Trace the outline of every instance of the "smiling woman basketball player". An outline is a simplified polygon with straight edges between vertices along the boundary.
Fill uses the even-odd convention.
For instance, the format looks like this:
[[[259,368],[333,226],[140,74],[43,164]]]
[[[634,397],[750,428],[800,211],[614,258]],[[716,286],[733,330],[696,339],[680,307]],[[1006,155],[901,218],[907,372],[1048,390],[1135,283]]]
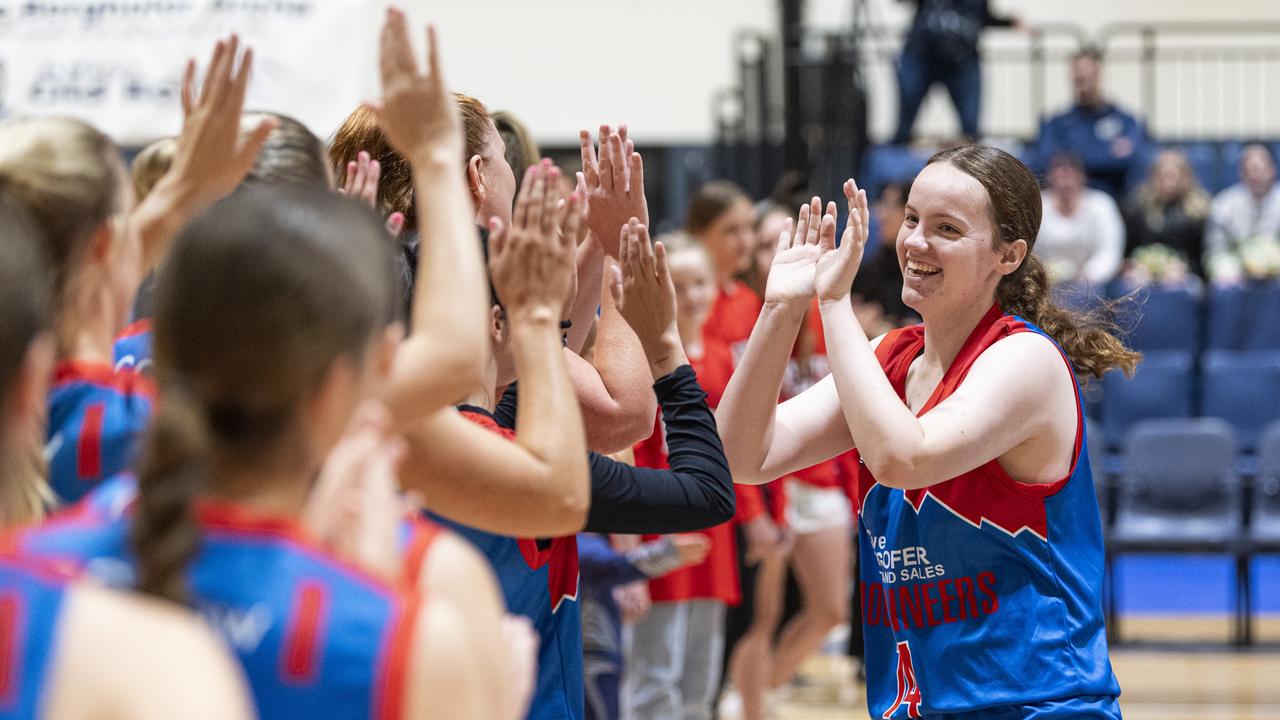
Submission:
[[[823,212],[817,198],[800,212],[795,235],[784,234],[769,276],[764,309],[717,413],[735,480],[764,482],[855,448],[861,459],[857,490],[869,706],[875,718],[1119,718],[1118,687],[1109,663],[1100,600],[1103,565],[1101,528],[1084,444],[1085,428],[1074,373],[1098,375],[1115,366],[1130,371],[1139,359],[1103,328],[1052,305],[1044,266],[1031,254],[1041,217],[1040,191],[1032,173],[1012,156],[993,148],[970,146],[937,153],[917,178],[910,192],[896,250],[904,275],[903,298],[925,321],[868,342],[848,299],[867,235],[866,194],[846,182],[851,220],[837,249],[834,202]],[[833,373],[803,394],[776,406],[777,393],[806,304],[817,294]]]

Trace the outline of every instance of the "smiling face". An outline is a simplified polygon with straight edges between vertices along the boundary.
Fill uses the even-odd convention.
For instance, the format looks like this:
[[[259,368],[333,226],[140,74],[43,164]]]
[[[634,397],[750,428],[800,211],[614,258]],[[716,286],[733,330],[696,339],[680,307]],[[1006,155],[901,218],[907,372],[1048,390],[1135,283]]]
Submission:
[[[917,176],[908,196],[905,219],[897,235],[897,253],[903,276],[902,301],[923,316],[971,304],[992,302],[996,285],[1008,269],[1001,263],[1007,252],[993,248],[994,227],[989,194],[980,182],[948,162],[932,162]]]
[[[710,313],[716,298],[716,291],[714,275],[707,253],[699,246],[673,251],[668,257],[670,273],[676,294],[677,306],[677,321],[682,337],[694,337],[700,332]]]

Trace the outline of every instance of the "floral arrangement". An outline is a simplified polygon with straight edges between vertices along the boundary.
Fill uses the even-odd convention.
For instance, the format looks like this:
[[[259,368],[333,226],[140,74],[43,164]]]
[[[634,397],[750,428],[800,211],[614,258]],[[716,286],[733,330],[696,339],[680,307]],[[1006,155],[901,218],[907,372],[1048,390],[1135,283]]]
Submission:
[[[1130,262],[1125,274],[1126,279],[1137,285],[1160,284],[1178,284],[1186,281],[1189,273],[1189,266],[1184,256],[1166,245],[1157,243],[1142,246],[1134,250],[1130,258]]]
[[[1219,253],[1210,258],[1208,270],[1211,280],[1217,284],[1239,284],[1247,280],[1265,280],[1280,277],[1280,239],[1273,235],[1261,235],[1239,242],[1234,250]]]

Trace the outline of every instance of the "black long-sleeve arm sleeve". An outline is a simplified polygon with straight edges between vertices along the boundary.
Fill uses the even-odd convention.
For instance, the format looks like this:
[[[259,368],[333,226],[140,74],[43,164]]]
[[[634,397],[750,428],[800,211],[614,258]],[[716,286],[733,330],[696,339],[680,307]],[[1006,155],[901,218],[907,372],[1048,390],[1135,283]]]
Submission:
[[[591,505],[585,531],[605,533],[667,533],[697,530],[720,524],[734,518],[735,496],[732,479],[717,430],[713,413],[691,367],[686,364],[654,383],[655,394],[662,409],[666,432],[670,469],[637,468],[596,453],[590,453]],[[517,385],[511,384],[494,410],[496,423],[514,429],[518,399]]]
[[[717,430],[713,413],[691,367],[685,365],[654,383],[654,390],[663,413],[668,451],[669,469],[636,468],[595,453],[590,456],[592,495],[586,530],[594,532],[631,533],[664,533],[690,531],[715,526],[733,518],[735,510],[735,496],[732,479]]]

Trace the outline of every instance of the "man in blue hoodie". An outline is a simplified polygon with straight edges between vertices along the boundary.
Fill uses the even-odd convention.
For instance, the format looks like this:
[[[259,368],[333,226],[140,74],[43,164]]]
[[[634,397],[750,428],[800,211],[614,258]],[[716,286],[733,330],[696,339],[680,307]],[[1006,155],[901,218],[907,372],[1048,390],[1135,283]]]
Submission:
[[[1052,157],[1067,152],[1075,154],[1083,160],[1089,186],[1109,193],[1118,201],[1122,200],[1130,172],[1142,157],[1147,140],[1144,127],[1136,118],[1105,99],[1102,93],[1102,75],[1101,54],[1097,49],[1085,48],[1073,57],[1071,65],[1075,104],[1065,112],[1042,123],[1037,153],[1041,171]]]

